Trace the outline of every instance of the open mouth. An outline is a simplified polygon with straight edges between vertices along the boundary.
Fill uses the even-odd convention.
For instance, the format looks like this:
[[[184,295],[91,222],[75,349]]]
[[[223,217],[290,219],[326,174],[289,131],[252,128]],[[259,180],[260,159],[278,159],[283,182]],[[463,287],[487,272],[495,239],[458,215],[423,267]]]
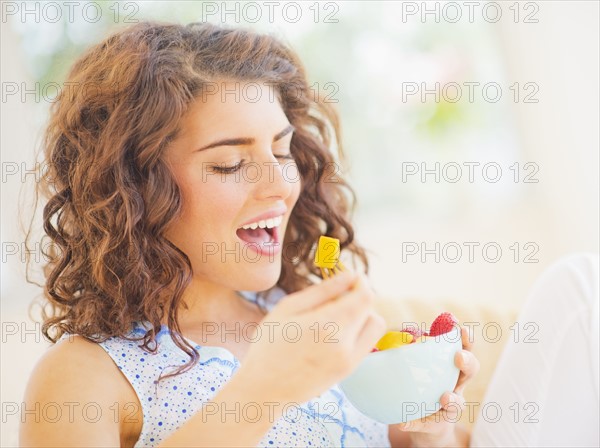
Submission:
[[[276,243],[279,241],[279,237],[278,228],[283,219],[283,215],[278,217],[271,218],[246,225],[236,231],[237,236],[244,242],[257,244],[261,246]]]

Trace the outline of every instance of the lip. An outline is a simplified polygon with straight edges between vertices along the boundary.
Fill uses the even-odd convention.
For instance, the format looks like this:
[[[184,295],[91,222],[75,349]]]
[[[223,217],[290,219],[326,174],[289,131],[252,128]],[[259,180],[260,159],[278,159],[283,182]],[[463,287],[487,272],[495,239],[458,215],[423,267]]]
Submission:
[[[243,224],[238,227],[240,228],[246,225],[252,224],[252,223],[276,217],[283,215],[285,215],[287,211],[287,208],[282,207],[282,208],[277,209],[266,212],[251,219],[247,221]]]

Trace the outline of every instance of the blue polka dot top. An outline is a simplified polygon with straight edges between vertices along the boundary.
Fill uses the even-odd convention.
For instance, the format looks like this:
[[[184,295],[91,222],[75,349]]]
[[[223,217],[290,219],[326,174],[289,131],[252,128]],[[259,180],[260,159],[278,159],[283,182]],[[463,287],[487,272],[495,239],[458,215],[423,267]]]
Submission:
[[[230,351],[221,347],[201,345],[187,340],[200,354],[199,362],[191,369],[181,374],[157,381],[163,371],[170,372],[176,367],[188,362],[189,358],[171,339],[168,328],[164,324],[157,338],[157,353],[150,353],[138,346],[139,342],[134,342],[121,338],[110,338],[99,344],[110,356],[133,387],[141,404],[143,417],[142,428],[136,447],[152,447],[157,445],[180,427],[207,402],[211,400],[229,380],[241,364]],[[353,407],[336,384],[322,395],[307,402],[288,407],[281,418],[275,422],[259,443],[259,447],[389,447],[388,426],[368,418]],[[135,323],[131,335],[144,336],[149,324]],[[242,292],[242,296],[249,300],[256,301],[256,293]],[[256,415],[256,409],[248,409],[249,419]],[[275,303],[264,306],[268,311]]]

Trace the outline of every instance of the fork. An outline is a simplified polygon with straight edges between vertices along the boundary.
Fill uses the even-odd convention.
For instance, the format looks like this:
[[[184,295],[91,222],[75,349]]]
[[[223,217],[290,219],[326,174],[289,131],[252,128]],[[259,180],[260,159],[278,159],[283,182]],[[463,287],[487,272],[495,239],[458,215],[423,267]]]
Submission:
[[[339,259],[340,253],[340,244],[339,239],[325,236],[320,236],[314,260],[315,265],[320,268],[322,276],[324,279],[333,277],[334,275],[346,270],[345,266],[343,264]]]

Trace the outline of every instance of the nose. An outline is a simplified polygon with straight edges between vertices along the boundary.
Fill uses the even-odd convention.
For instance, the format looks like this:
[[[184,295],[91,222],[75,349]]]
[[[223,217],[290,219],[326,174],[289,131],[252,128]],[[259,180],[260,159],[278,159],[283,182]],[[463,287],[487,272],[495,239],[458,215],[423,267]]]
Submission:
[[[256,183],[256,194],[258,199],[271,199],[276,198],[285,199],[292,193],[295,183],[300,181],[300,177],[295,162],[289,159],[278,159],[272,154],[260,164],[261,174]]]

